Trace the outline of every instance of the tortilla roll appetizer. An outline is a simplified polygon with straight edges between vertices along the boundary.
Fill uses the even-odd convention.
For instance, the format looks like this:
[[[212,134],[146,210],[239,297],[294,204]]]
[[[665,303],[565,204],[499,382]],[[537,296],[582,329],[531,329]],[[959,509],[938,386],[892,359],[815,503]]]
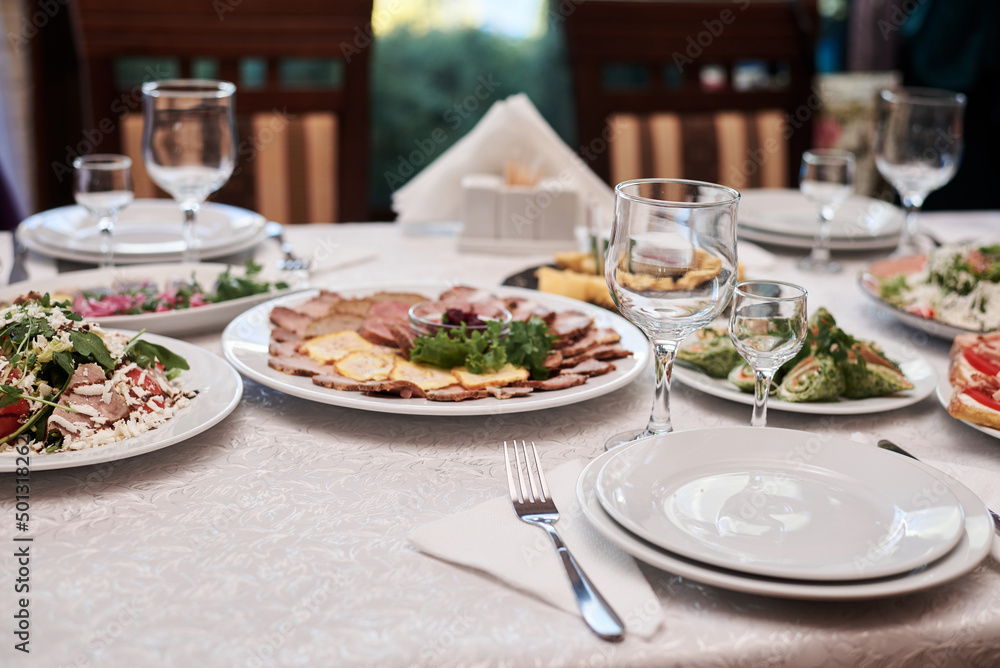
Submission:
[[[742,357],[733,345],[726,329],[709,327],[696,331],[692,336],[689,343],[680,348],[677,353],[677,359],[681,360],[698,367],[712,378],[726,378],[734,367],[742,363]]]
[[[791,402],[809,402],[835,400],[842,394],[845,388],[845,380],[840,368],[832,358],[824,356],[809,356],[788,372],[778,388],[777,397],[781,400]]]

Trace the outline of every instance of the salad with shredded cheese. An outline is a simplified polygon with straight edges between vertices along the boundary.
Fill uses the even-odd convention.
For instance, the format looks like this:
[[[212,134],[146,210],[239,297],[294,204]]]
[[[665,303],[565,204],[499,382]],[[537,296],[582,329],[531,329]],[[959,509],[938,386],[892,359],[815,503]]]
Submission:
[[[35,454],[92,448],[132,437],[159,426],[190,401],[194,394],[183,392],[173,379],[189,366],[184,359],[161,346],[140,338],[142,333],[132,336],[102,330],[97,324],[85,322],[68,301],[58,302],[45,295],[31,293],[0,312],[0,453],[12,452],[26,443]]]
[[[930,254],[923,269],[917,272],[884,278],[879,281],[879,296],[887,302],[906,312],[977,332],[991,331],[1000,328],[1000,245],[963,244],[939,247]]]

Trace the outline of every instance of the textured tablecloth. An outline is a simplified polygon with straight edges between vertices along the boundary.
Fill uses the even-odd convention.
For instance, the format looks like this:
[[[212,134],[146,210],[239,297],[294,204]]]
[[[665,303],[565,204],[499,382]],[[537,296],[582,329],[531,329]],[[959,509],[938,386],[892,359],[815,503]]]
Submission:
[[[506,493],[501,441],[514,436],[535,439],[546,467],[599,454],[608,435],[646,423],[652,394],[652,373],[601,399],[541,412],[462,418],[406,417],[313,404],[247,381],[243,401],[227,420],[197,437],[163,450],[111,464],[31,474],[31,655],[14,651],[14,635],[14,488],[12,476],[0,476],[0,620],[0,664],[50,666],[544,666],[1000,666],[1000,565],[991,558],[969,576],[930,591],[870,602],[801,602],[730,593],[643,566],[665,609],[665,630],[651,643],[632,638],[617,646],[598,641],[578,619],[482,576],[417,553],[405,540],[413,527]],[[460,255],[453,236],[405,236],[391,224],[301,226],[289,230],[289,241],[318,262],[314,283],[328,286],[421,278],[488,285],[549,258]],[[951,419],[933,396],[908,408],[875,415],[822,417],[769,411],[769,425],[843,436],[889,437],[923,458],[1000,470],[1000,442]],[[770,268],[748,274],[796,281],[808,287],[811,307],[825,305],[856,336],[911,342],[943,373],[949,345],[893,321],[862,297],[856,282],[857,270],[879,254],[839,256],[847,270],[830,278],[804,275],[793,268],[804,252],[782,252]],[[748,423],[751,409],[674,384],[672,409],[676,429]],[[980,237],[1000,229],[1000,213],[926,216],[925,221]],[[378,260],[324,272],[338,257],[375,251]],[[220,353],[217,334],[189,340]],[[256,251],[268,263],[278,256],[271,241]],[[33,256],[31,266],[43,272],[47,263]]]

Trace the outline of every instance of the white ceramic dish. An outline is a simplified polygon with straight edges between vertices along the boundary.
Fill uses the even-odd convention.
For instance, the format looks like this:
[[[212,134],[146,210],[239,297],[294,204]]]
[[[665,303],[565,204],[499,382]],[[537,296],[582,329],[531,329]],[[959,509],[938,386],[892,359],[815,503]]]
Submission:
[[[924,492],[935,487],[936,479],[903,459],[890,457],[874,448],[845,443],[797,452],[804,442],[801,431],[738,428],[724,439],[717,432],[700,430],[676,433],[662,448],[624,449],[603,466],[595,489],[603,509],[624,528],[662,549],[715,566],[757,575],[811,581],[856,580],[885,577],[909,571],[940,558],[955,546],[965,531],[961,504],[949,490],[929,495]]]
[[[181,212],[174,200],[158,199],[139,199],[122,212],[115,226],[114,241],[115,262],[120,264],[176,261],[181,259],[183,251]],[[30,250],[55,258],[97,263],[101,258],[99,233],[94,222],[84,208],[74,205],[43,211],[24,220],[17,229],[18,239]],[[204,259],[218,258],[247,250],[266,238],[264,217],[243,208],[206,202],[198,213],[196,233],[201,243],[200,256]]]
[[[821,583],[755,576],[717,568],[659,549],[623,528],[604,511],[597,497],[596,484],[601,469],[618,452],[614,450],[595,458],[584,470],[578,479],[577,492],[583,514],[595,529],[608,540],[641,561],[692,581],[733,591],[781,598],[815,600],[861,600],[913,593],[952,581],[971,571],[988,555],[993,537],[993,526],[983,503],[971,490],[952,478],[921,462],[910,462],[931,475],[950,490],[961,503],[965,516],[965,531],[955,548],[939,560],[906,574],[873,580]],[[649,448],[664,444],[649,438],[624,448]],[[801,431],[802,450],[808,453],[812,436]],[[733,429],[752,429],[748,427],[719,428],[721,438],[732,438],[727,431]],[[850,441],[831,438],[827,443],[833,446]],[[685,432],[675,432],[661,439]]]
[[[936,395],[940,403],[946,410],[950,402],[953,395],[953,388],[947,376],[942,376],[937,384]],[[978,431],[998,439],[1000,439],[1000,430],[980,425],[964,420],[958,420]]]
[[[739,210],[739,238],[752,241],[797,248],[811,248],[818,225],[818,209],[796,189],[750,189],[742,192]],[[837,210],[831,225],[830,247],[834,250],[866,250],[895,248],[905,219],[902,210],[883,201],[857,195],[852,197]]]
[[[788,402],[779,400],[773,395],[768,398],[767,409],[821,415],[843,415],[876,413],[898,409],[921,401],[933,392],[937,381],[937,374],[927,360],[909,348],[904,348],[890,342],[882,347],[886,355],[899,364],[906,378],[914,384],[914,389],[887,396],[862,399],[848,399],[841,397],[837,401],[823,402]],[[678,363],[674,368],[673,377],[684,384],[714,396],[750,406],[754,403],[753,394],[742,392],[726,379],[712,378],[701,371]]]
[[[188,279],[192,276],[207,289],[212,289],[218,276],[229,267],[233,276],[243,276],[244,267],[213,263],[192,264],[157,264],[71,272],[29,283],[20,283],[0,288],[0,302],[10,302],[30,290],[37,292],[68,296],[80,291],[107,288],[122,282],[149,280],[162,288],[175,278]],[[161,312],[88,318],[106,328],[141,330],[168,336],[189,335],[211,331],[219,331],[235,317],[252,306],[308,286],[298,285],[289,288],[193,308]],[[274,282],[281,279],[278,275],[263,273],[259,280]]]
[[[614,328],[621,336],[621,344],[633,353],[633,357],[614,361],[616,371],[592,378],[582,385],[563,390],[533,393],[523,397],[501,400],[492,397],[462,402],[434,402],[425,399],[369,396],[356,392],[342,392],[315,385],[310,378],[287,375],[268,367],[268,349],[270,332],[269,313],[276,306],[289,306],[306,301],[318,293],[310,292],[275,299],[246,311],[227,326],[222,335],[222,346],[227,359],[245,376],[281,392],[320,403],[357,409],[398,414],[436,416],[461,416],[492,415],[542,410],[572,404],[601,396],[626,385],[638,376],[649,365],[650,353],[648,341],[639,329],[621,317],[604,309],[571,299],[525,289],[498,286],[486,288],[499,296],[517,296],[532,300],[554,310],[583,312],[593,317],[598,326]],[[402,292],[420,292],[433,299],[450,286],[444,284],[416,282],[333,288],[344,297],[367,296],[379,291]]]
[[[132,438],[91,449],[73,452],[31,455],[30,470],[35,471],[70,468],[120,460],[154,451],[186,440],[209,429],[220,422],[234,410],[242,397],[243,385],[241,377],[226,361],[200,347],[167,337],[145,334],[144,339],[164,346],[185,358],[191,368],[178,376],[184,391],[198,390],[199,394],[173,417],[157,428]],[[14,472],[17,467],[16,455],[11,454],[0,455],[0,472]],[[130,336],[136,332],[119,330]]]

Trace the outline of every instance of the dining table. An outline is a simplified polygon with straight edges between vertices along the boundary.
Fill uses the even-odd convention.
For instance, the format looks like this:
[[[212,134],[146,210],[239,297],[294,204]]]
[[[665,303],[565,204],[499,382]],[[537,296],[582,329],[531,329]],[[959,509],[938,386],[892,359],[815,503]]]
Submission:
[[[609,436],[646,424],[654,389],[651,366],[632,382],[604,396],[543,410],[470,416],[404,415],[323,404],[299,398],[245,378],[242,400],[223,422],[184,441],[139,456],[83,467],[31,472],[31,593],[16,593],[14,476],[1,474],[0,517],[4,518],[5,556],[0,561],[3,666],[370,666],[382,668],[469,666],[787,667],[1000,666],[1000,548],[956,580],[902,595],[860,600],[800,600],[730,591],[639,563],[663,613],[656,633],[611,644],[593,635],[579,618],[485,573],[426,555],[409,540],[415,529],[507,495],[503,442],[509,438],[535,442],[544,469],[599,457]],[[307,285],[334,290],[416,280],[494,288],[510,276],[553,261],[551,252],[462,253],[456,226],[383,223],[286,225],[285,240],[311,263]],[[1000,473],[1000,441],[950,417],[935,395],[893,411],[853,415],[827,415],[769,410],[767,427],[805,431],[819,439],[842,438],[872,446],[885,437],[931,463]],[[844,268],[838,274],[810,274],[796,267],[808,250],[771,246],[741,255],[747,277],[787,280],[807,288],[810,311],[823,306],[856,338],[890,342],[924,356],[939,376],[947,373],[951,342],[906,326],[862,294],[858,272],[892,249],[833,253]],[[672,421],[676,431],[750,424],[751,407],[696,390],[675,380],[671,392]],[[920,224],[940,239],[987,239],[1000,233],[1000,211],[924,213]],[[16,649],[14,610],[20,597],[30,597],[30,654]],[[30,253],[26,285],[69,268],[64,263]],[[270,268],[282,257],[275,242],[267,239],[246,254]],[[177,337],[222,356],[221,332]]]

